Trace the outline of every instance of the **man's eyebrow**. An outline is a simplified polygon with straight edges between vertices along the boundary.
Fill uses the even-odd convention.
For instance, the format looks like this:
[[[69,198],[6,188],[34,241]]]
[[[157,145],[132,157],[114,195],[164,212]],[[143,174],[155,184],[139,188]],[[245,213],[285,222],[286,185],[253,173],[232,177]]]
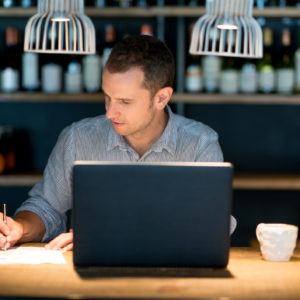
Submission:
[[[116,98],[116,100],[123,101],[133,101],[136,99],[130,98],[126,98],[122,97],[120,98]],[[104,95],[108,97],[109,98],[111,98],[107,93],[103,90]]]

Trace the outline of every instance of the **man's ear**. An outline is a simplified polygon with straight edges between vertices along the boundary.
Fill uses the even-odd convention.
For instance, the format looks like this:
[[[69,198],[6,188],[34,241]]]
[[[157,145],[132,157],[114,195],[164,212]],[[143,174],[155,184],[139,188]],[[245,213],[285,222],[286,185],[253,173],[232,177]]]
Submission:
[[[171,87],[164,87],[157,92],[155,96],[155,102],[158,109],[163,110],[168,103],[173,93],[173,88]]]

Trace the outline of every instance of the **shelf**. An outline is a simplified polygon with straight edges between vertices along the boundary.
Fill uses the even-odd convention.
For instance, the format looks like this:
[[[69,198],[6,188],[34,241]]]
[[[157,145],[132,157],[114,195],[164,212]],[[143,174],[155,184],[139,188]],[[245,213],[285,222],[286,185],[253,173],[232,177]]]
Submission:
[[[300,190],[300,174],[276,174],[244,173],[236,173],[233,184],[234,189],[241,190]],[[32,186],[42,177],[38,173],[33,175],[0,175],[0,186],[5,187],[15,187],[19,186],[20,187]]]
[[[218,94],[208,94],[202,93],[198,94],[184,93],[174,93],[171,100],[172,103],[201,104],[221,104],[260,105],[300,105],[300,95],[298,94],[289,95],[277,94],[270,94],[266,95],[262,94],[255,94],[251,95],[243,94],[230,95]],[[0,103],[19,102],[63,102],[96,103],[104,103],[104,97],[103,93],[87,94],[89,93],[77,94],[68,94],[64,93],[56,94],[47,94],[39,92],[30,93],[24,92],[19,92],[15,93],[0,93]]]
[[[234,189],[243,190],[241,189],[252,190],[300,190],[300,174],[281,174],[259,173],[236,173],[235,176],[233,185]]]
[[[146,8],[133,7],[129,8],[109,7],[102,8],[88,7],[85,8],[85,13],[89,16],[93,18],[101,17],[104,18],[120,17],[121,18],[146,17],[150,18],[159,16],[172,17],[201,17],[205,12],[205,7],[172,6],[168,6],[160,7],[154,6]],[[262,9],[253,8],[253,16],[256,17],[279,18],[284,17],[299,18],[300,12],[300,8],[296,7],[281,8],[275,7],[268,8]],[[0,17],[5,18],[10,18],[14,17],[19,18],[28,18],[37,13],[37,8],[27,8],[15,7],[13,8],[0,8]]]
[[[42,175],[40,174],[29,174],[21,175],[23,174],[20,174],[16,175],[0,175],[0,187],[28,187],[32,186],[36,183],[37,183],[40,178],[41,180]]]
[[[0,93],[0,103],[3,102],[79,102],[83,103],[90,102],[104,102],[104,93],[96,93],[90,94],[86,93],[78,94],[68,94],[66,93],[50,94],[39,92],[16,92],[12,93]]]

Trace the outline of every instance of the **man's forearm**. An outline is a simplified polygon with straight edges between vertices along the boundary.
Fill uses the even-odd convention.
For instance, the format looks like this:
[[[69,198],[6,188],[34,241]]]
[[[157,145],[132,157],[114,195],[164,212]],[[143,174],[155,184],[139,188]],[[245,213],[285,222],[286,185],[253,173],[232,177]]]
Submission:
[[[44,224],[41,218],[36,214],[30,211],[21,211],[14,217],[15,221],[19,223],[21,225],[22,229],[22,236],[18,242],[18,243],[27,242],[40,242],[45,233],[46,229]]]

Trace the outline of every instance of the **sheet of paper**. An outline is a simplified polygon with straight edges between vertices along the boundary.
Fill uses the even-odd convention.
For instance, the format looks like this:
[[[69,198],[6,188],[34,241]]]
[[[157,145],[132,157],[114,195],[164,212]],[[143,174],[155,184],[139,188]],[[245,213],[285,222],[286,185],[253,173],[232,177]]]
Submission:
[[[21,247],[14,247],[5,251],[0,249],[0,265],[3,264],[40,264],[44,263],[59,264],[65,264],[66,262],[62,250],[48,250],[42,247],[25,247],[19,246]]]

